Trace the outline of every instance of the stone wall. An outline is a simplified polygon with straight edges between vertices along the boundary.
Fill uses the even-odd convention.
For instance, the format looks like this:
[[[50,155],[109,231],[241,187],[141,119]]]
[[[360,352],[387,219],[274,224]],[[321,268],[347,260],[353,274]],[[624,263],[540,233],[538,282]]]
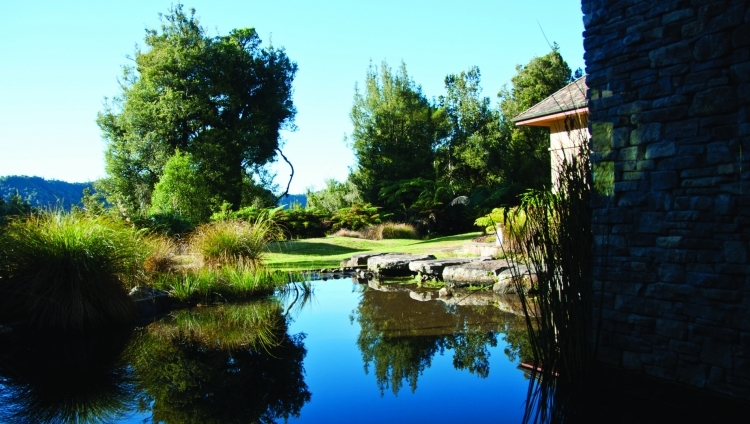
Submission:
[[[595,202],[594,222],[596,266],[594,287],[601,294],[601,336],[600,361],[616,367],[746,399],[750,396],[750,202],[750,2],[739,0],[582,0],[585,28],[584,37],[595,181],[601,195]]]

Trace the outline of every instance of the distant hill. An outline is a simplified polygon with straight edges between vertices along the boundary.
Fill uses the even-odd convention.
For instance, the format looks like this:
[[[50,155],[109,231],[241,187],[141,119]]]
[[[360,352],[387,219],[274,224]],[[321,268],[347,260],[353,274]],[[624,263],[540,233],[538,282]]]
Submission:
[[[303,208],[306,206],[307,198],[305,194],[289,194],[280,199],[278,203],[279,206],[284,206],[284,209],[289,209],[291,205],[295,203],[299,203]]]
[[[81,200],[83,189],[87,187],[93,190],[92,183],[72,183],[56,180],[47,180],[43,178],[34,176],[6,176],[0,178],[0,196],[7,201],[17,191],[24,200],[28,201],[32,207],[41,208],[47,208],[59,205],[68,211],[72,205],[79,204]]]

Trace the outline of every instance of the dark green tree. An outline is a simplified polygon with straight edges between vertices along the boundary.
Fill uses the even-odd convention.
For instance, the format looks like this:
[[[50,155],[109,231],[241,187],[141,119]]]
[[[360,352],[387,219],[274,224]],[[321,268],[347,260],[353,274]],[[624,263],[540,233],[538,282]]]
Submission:
[[[194,9],[187,14],[179,4],[163,16],[160,30],[147,30],[144,42],[147,48],[135,50],[133,65],[124,67],[120,95],[114,98],[98,116],[97,121],[107,145],[105,155],[107,177],[99,185],[111,203],[119,205],[130,211],[147,210],[155,186],[163,175],[165,165],[178,148],[191,155],[196,169],[205,178],[207,189],[223,202],[229,202],[234,209],[242,206],[244,192],[263,174],[264,166],[273,160],[279,151],[279,131],[283,128],[292,128],[295,111],[291,96],[293,78],[298,67],[286,55],[283,49],[261,47],[261,41],[253,28],[231,30],[229,35],[210,37],[196,19]]]
[[[511,80],[512,86],[503,88],[498,94],[500,101],[500,123],[501,141],[495,153],[499,155],[503,180],[509,185],[508,198],[516,201],[517,196],[530,188],[541,189],[549,187],[551,183],[550,176],[549,131],[543,128],[516,126],[511,120],[529,108],[565,86],[572,81],[571,69],[560,54],[558,45],[554,44],[551,52],[541,57],[535,57],[525,66],[517,65],[517,74]]]
[[[408,219],[410,214],[409,209],[419,196],[418,192],[396,190],[406,182],[415,179],[434,179],[434,149],[440,137],[442,112],[423,95],[420,87],[408,75],[404,64],[395,72],[383,61],[379,70],[371,65],[367,73],[364,91],[356,90],[350,116],[354,127],[350,139],[356,158],[351,177],[364,201],[385,207],[386,212],[405,212],[397,218]]]
[[[476,187],[487,187],[499,182],[497,163],[493,163],[491,159],[497,159],[493,153],[497,148],[499,111],[493,108],[489,98],[481,96],[481,75],[478,67],[472,67],[468,71],[446,76],[445,81],[446,95],[440,97],[440,103],[447,118],[448,135],[439,146],[437,155],[440,181],[449,187],[453,196],[467,195]]]

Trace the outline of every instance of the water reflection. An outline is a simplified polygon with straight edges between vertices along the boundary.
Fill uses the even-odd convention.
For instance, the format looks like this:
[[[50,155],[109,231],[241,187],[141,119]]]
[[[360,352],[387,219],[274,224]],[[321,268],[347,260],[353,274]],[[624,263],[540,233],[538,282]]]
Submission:
[[[0,422],[19,423],[49,423],[66,422],[87,423],[112,422],[121,418],[125,412],[133,408],[136,386],[121,355],[131,337],[132,328],[117,328],[85,335],[73,334],[30,333],[22,335],[21,340],[11,346],[5,346],[0,356]]]
[[[396,396],[404,384],[408,384],[412,392],[416,390],[419,376],[429,367],[435,354],[451,350],[453,354],[453,366],[458,370],[466,370],[482,379],[490,375],[489,349],[497,346],[499,333],[505,333],[505,341],[512,341],[504,351],[512,361],[528,353],[528,344],[524,323],[519,317],[502,311],[494,306],[465,306],[451,305],[438,301],[416,301],[407,292],[395,290],[389,291],[368,289],[363,290],[361,301],[349,319],[361,325],[357,341],[364,362],[365,372],[373,371],[382,396],[389,387]]]
[[[303,405],[310,400],[311,395],[304,381],[303,361],[306,351],[303,342],[304,335],[291,336],[287,334],[287,324],[278,301],[268,300],[244,305],[229,305],[196,311],[181,311],[168,320],[150,325],[130,348],[131,363],[139,379],[143,391],[138,399],[141,405],[151,405],[153,421],[169,423],[254,422],[273,422],[277,419],[298,416]]]

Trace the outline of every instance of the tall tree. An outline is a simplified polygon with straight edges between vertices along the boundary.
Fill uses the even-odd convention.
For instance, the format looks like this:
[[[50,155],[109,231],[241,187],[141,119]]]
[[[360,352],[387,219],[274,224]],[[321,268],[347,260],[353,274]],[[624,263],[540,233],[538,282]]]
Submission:
[[[177,149],[190,154],[197,171],[205,178],[208,190],[224,202],[230,202],[235,209],[241,206],[244,186],[253,181],[252,177],[274,158],[279,148],[279,131],[283,128],[293,128],[293,119],[296,112],[291,99],[292,81],[297,69],[296,64],[288,59],[283,49],[261,47],[261,41],[253,28],[235,29],[225,36],[208,37],[196,18],[194,9],[187,14],[179,4],[163,16],[160,30],[147,30],[145,40],[146,50],[136,49],[133,66],[125,66],[120,93],[98,116],[97,120],[107,145],[105,154],[107,177],[99,186],[107,193],[110,202],[116,202],[130,209],[146,209],[151,199],[152,191],[162,176],[165,164]]]
[[[510,120],[565,86],[572,81],[571,69],[561,56],[558,45],[554,44],[551,52],[543,56],[533,58],[526,66],[516,66],[517,73],[511,80],[512,88],[505,87],[499,92],[501,117],[500,122],[501,142],[497,151],[500,158],[504,181],[511,186],[508,194],[514,197],[530,188],[543,189],[551,184],[549,172],[539,172],[550,169],[549,138],[549,131],[544,128],[517,126]]]
[[[418,197],[418,192],[393,189],[408,181],[418,179],[434,179],[434,148],[440,136],[439,111],[423,94],[420,87],[408,75],[404,64],[395,72],[383,61],[379,71],[372,64],[368,71],[363,92],[356,89],[351,115],[353,126],[351,140],[356,158],[356,163],[351,177],[364,201],[381,205],[392,211],[407,210]]]
[[[478,67],[472,67],[467,71],[446,76],[445,81],[446,95],[440,97],[440,103],[447,117],[448,135],[439,146],[437,157],[439,163],[440,179],[450,187],[453,196],[466,195],[475,187],[486,187],[498,182],[496,164],[491,163],[492,153],[497,147],[499,112],[491,106],[490,98],[481,96],[481,75]]]

